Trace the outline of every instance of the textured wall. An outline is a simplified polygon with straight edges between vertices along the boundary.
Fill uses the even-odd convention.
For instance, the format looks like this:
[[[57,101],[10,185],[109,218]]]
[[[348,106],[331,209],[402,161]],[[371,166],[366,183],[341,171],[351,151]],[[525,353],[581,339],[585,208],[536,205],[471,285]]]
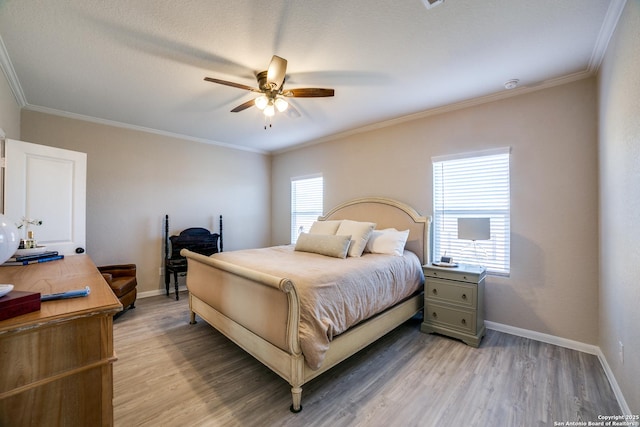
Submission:
[[[130,262],[138,264],[139,291],[152,291],[165,286],[158,272],[163,258],[163,222],[165,213],[170,215],[172,234],[185,228],[199,226],[218,231],[218,215],[224,215],[224,250],[265,246],[270,243],[270,157],[265,155],[205,144],[25,110],[22,115],[22,139],[29,142],[58,147],[87,153],[87,251],[97,265]]]
[[[321,172],[325,179],[325,208],[355,197],[376,195],[391,197],[408,203],[424,214],[432,213],[432,178],[431,157],[508,146],[512,147],[511,170],[512,214],[511,277],[505,278],[491,276],[487,281],[486,311],[488,320],[591,344],[597,344],[598,283],[597,107],[595,78],[591,78],[473,107],[423,118],[275,155],[273,162],[273,243],[287,243],[289,239],[289,177]]]
[[[600,114],[600,191],[601,231],[600,326],[600,345],[623,393],[632,414],[640,414],[640,178],[640,0],[630,0],[627,4],[607,51],[599,78]],[[624,364],[619,357],[619,341],[624,344]]]

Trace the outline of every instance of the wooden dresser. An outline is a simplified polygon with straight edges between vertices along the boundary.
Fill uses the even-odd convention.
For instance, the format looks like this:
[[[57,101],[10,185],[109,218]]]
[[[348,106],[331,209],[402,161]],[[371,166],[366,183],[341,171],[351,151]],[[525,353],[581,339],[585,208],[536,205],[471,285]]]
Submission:
[[[48,294],[80,289],[89,286],[91,291],[87,297],[42,302],[41,310],[0,321],[0,426],[113,426],[113,363],[116,359],[113,346],[113,316],[123,308],[88,255],[74,255],[62,260],[24,266],[0,267],[0,283],[15,284],[15,290],[37,292]]]

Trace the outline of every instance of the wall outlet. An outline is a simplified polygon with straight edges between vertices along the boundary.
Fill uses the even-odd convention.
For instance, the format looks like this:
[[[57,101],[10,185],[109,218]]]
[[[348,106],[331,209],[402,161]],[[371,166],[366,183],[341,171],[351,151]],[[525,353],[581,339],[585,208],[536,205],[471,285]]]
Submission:
[[[622,341],[619,341],[619,353],[620,363],[623,364],[624,364],[624,346]]]
[[[161,267],[159,267],[159,276],[162,276],[163,274],[163,268]]]

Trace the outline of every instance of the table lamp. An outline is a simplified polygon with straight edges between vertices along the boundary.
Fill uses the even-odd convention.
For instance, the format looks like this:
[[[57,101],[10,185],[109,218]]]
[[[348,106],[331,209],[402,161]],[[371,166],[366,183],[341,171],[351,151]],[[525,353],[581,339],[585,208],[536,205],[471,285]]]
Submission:
[[[487,261],[488,257],[487,252],[480,246],[476,242],[479,240],[490,240],[490,218],[458,218],[458,239],[463,240],[470,240],[471,242],[461,250],[461,258],[467,258],[472,260],[472,263],[477,263],[482,265],[483,261]]]

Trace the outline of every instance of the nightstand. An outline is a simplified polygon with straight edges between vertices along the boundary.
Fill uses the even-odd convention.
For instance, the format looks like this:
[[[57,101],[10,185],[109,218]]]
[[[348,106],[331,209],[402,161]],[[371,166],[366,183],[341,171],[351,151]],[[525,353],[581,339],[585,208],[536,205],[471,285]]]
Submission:
[[[423,266],[425,278],[425,289],[424,318],[420,331],[427,333],[437,333],[459,339],[471,346],[478,347],[482,338],[485,334],[484,315],[484,281],[486,273],[485,267],[461,264],[457,267],[448,268],[429,264]]]

